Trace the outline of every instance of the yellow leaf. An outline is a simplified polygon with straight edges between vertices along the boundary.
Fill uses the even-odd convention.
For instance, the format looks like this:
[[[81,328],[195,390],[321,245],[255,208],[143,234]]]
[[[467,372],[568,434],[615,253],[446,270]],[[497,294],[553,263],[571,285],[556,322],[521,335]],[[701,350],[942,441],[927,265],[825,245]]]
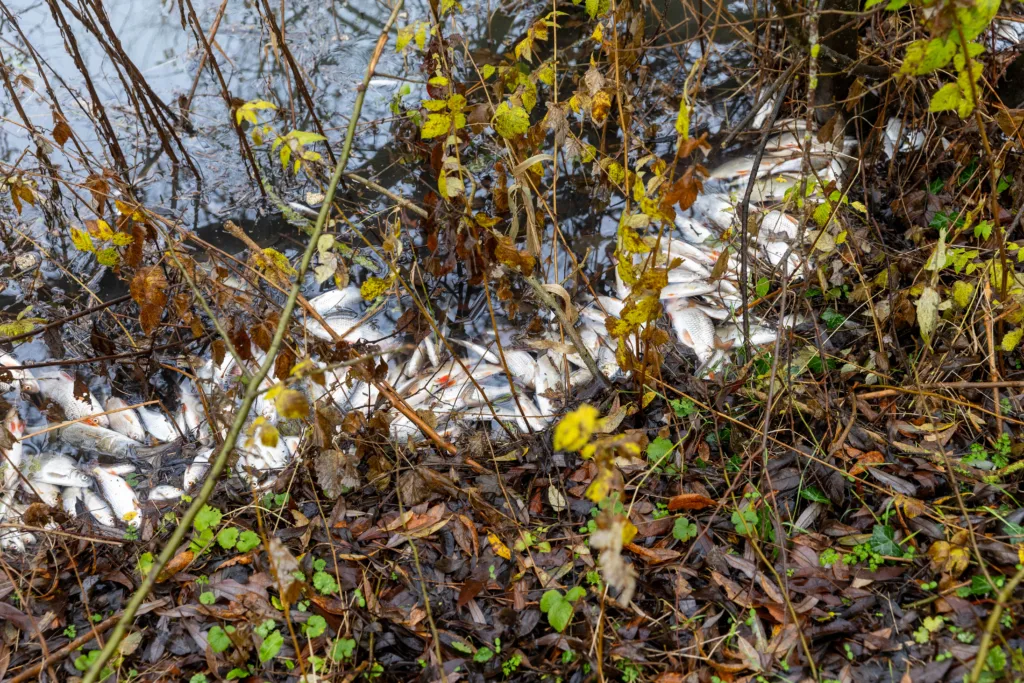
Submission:
[[[423,50],[425,46],[428,25],[427,22],[418,22],[415,37],[415,41],[418,49]]]
[[[293,276],[297,275],[297,271],[293,268],[285,255],[275,249],[269,248],[265,248],[262,253],[271,266],[289,276]]]
[[[430,113],[427,117],[421,130],[421,135],[423,139],[428,139],[448,134],[451,128],[452,118],[450,114],[444,113]]]
[[[112,243],[116,246],[126,246],[133,241],[133,237],[131,234],[123,233],[115,233],[112,238]]]
[[[689,140],[690,114],[690,110],[685,91],[682,96],[675,126],[677,132],[681,137],[683,141]]]
[[[496,68],[492,65],[486,64],[481,67],[481,75],[485,80],[495,73]]]
[[[101,265],[111,267],[115,266],[118,264],[120,257],[117,251],[114,247],[107,247],[96,252],[97,262]]]
[[[626,519],[622,528],[622,540],[624,545],[630,543],[634,539],[638,532],[638,529],[630,520]]]
[[[402,52],[412,40],[414,36],[414,32],[411,26],[406,26],[399,29],[396,41],[396,52]]]
[[[1022,336],[1024,336],[1024,328],[1019,327],[1005,334],[1001,343],[1001,348],[1004,352],[1009,353],[1013,351],[1021,341]]]
[[[444,100],[435,100],[431,99],[429,100],[423,100],[422,103],[423,108],[432,112],[438,112],[444,110],[448,103]]]
[[[522,106],[514,107],[504,100],[496,109],[492,123],[493,128],[502,138],[509,139],[527,132],[530,124],[529,115]]]
[[[495,554],[506,560],[511,560],[511,552],[508,548],[495,533],[491,532],[486,536]]]
[[[260,425],[259,432],[260,443],[269,448],[274,448],[277,446],[279,438],[279,431],[272,425],[268,424]]]
[[[104,240],[110,240],[113,236],[113,231],[110,226],[105,220],[100,219],[95,222],[95,232],[93,233],[97,239]]]
[[[278,413],[282,418],[289,419],[299,419],[305,417],[309,414],[309,405],[304,395],[300,391],[288,389],[281,392],[275,400],[275,405]]]
[[[71,228],[71,235],[72,241],[76,249],[80,251],[91,252],[95,251],[91,236],[86,231],[76,228]]]
[[[614,478],[614,474],[609,467],[601,467],[585,493],[586,497],[593,502],[598,503],[608,497],[611,491]]]
[[[390,286],[390,281],[374,276],[367,278],[360,287],[360,293],[363,299],[367,301],[372,301],[383,295]]]
[[[634,327],[656,320],[661,317],[662,311],[662,307],[657,295],[639,298],[637,301],[628,303],[624,308],[622,312],[622,319]]]
[[[591,405],[583,404],[576,410],[569,413],[561,420],[554,430],[553,443],[555,450],[575,452],[580,450],[588,443],[595,428],[599,415],[599,411]]]

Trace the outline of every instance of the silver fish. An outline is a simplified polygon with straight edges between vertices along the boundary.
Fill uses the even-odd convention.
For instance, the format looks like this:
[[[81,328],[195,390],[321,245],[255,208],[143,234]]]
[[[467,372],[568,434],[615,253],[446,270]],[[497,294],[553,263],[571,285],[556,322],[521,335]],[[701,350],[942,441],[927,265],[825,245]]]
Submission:
[[[680,342],[692,349],[702,364],[710,359],[714,353],[716,336],[713,322],[706,314],[696,308],[688,306],[683,302],[678,300],[670,302],[667,311],[677,338]]]
[[[168,442],[173,441],[178,438],[178,433],[173,424],[162,411],[152,409],[145,407],[139,407],[137,411],[143,425],[148,433],[156,440],[162,442]]]
[[[76,379],[64,371],[47,371],[45,375],[37,379],[41,393],[62,407],[68,420],[81,420],[86,423],[103,427],[109,426],[108,416],[101,415],[104,411],[94,396],[80,382],[76,388]]]
[[[191,490],[198,482],[204,478],[209,468],[209,461],[214,449],[212,448],[207,448],[200,451],[186,469],[183,479],[183,487],[185,491]]]
[[[110,429],[122,434],[137,441],[143,441],[146,437],[146,433],[138,414],[121,399],[116,397],[110,397],[105,404],[106,410],[112,412],[108,416]]]
[[[38,393],[40,389],[38,383],[29,371],[20,369],[8,369],[22,365],[18,360],[5,353],[0,353],[0,393],[5,393],[15,388],[19,388],[24,393]],[[5,377],[9,379],[1,379]]]
[[[82,499],[85,510],[90,513],[99,524],[109,527],[116,527],[116,521],[112,510],[110,506],[103,497],[91,489],[81,489]]]
[[[91,483],[91,479],[79,469],[78,463],[73,459],[65,455],[49,453],[42,453],[27,458],[24,469],[24,474],[34,482],[40,482],[57,486],[68,487],[88,487]]]
[[[59,503],[61,490],[59,486],[32,479],[21,482],[22,487],[27,493],[37,495],[42,502],[51,507],[57,507]]]
[[[342,289],[334,289],[309,299],[309,303],[318,314],[325,318],[338,313],[356,314],[362,309],[363,301],[359,288],[353,285]]]
[[[71,486],[65,488],[62,492],[62,502],[65,513],[70,517],[77,517],[77,511],[78,503],[83,501],[84,495],[84,488]]]
[[[138,528],[141,524],[142,518],[142,510],[134,491],[124,478],[111,472],[102,466],[96,465],[91,471],[103,496],[108,502],[116,518],[134,528]]]
[[[75,423],[59,429],[59,437],[62,442],[74,447],[120,458],[130,458],[151,459],[180,447],[180,440],[152,447],[146,447],[142,444],[128,437],[106,428],[80,423]]]
[[[184,491],[176,487],[169,485],[159,485],[150,490],[147,500],[150,502],[163,502],[180,499],[184,494]]]

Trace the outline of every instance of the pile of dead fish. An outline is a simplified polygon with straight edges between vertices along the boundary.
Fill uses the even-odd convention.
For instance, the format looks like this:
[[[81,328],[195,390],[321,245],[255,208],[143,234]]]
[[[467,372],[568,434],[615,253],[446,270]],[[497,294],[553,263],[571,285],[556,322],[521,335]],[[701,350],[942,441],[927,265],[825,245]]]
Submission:
[[[35,537],[16,528],[27,504],[38,500],[78,517],[87,512],[101,526],[139,528],[144,510],[129,479],[138,467],[144,471],[188,443],[196,453],[177,486],[165,484],[149,489],[146,503],[177,499],[203,480],[216,445],[215,432],[222,435],[233,417],[240,377],[265,359],[253,348],[253,360],[240,364],[229,354],[219,364],[210,359],[190,378],[177,384],[176,412],[115,396],[97,397],[69,374],[52,368],[8,370],[0,381],[0,392],[14,394],[14,406],[4,420],[7,441],[0,440],[0,519],[10,523],[0,530],[0,543],[6,548],[22,548]],[[566,344],[559,328],[552,323],[543,340],[502,346],[500,357],[495,344],[426,337],[411,353],[405,352],[393,319],[366,305],[355,286],[312,297],[310,303],[338,339],[375,345],[389,367],[387,382],[413,411],[433,413],[436,433],[451,441],[466,429],[499,424],[525,433],[541,431],[562,411],[562,400],[576,388],[596,380],[576,348]],[[805,136],[798,129],[769,140],[760,168],[753,170],[751,157],[728,162],[710,173],[721,191],[702,195],[688,214],[677,217],[677,233],[660,242],[662,263],[675,263],[661,297],[677,340],[697,355],[699,376],[709,374],[729,362],[731,349],[743,343],[737,312],[743,300],[736,247],[722,241],[735,228],[737,196],[755,174],[751,214],[761,223],[749,255],[782,277],[797,276],[805,251],[798,242],[798,222],[784,212],[762,206],[782,200],[787,190],[797,184],[804,159]],[[606,316],[620,314],[627,291],[619,282],[618,298],[602,296],[582,303],[576,329],[599,371],[612,380],[620,372],[616,360],[616,340],[606,333]],[[327,381],[299,383],[310,402],[331,402],[344,412],[364,411],[386,406],[376,385],[348,377],[348,368],[319,365]],[[299,452],[300,436],[285,436],[269,447],[262,438],[243,438],[236,448],[236,472],[257,488],[273,481]],[[30,453],[24,443],[23,401],[29,398],[57,403],[70,423],[48,432],[45,452]],[[810,157],[816,173],[831,180],[839,177],[849,145],[813,143]],[[273,401],[259,396],[242,435],[280,421]],[[750,341],[755,346],[774,342],[787,321],[772,322],[751,318]],[[413,421],[400,414],[390,424],[391,436],[402,443],[425,438]],[[296,322],[313,336],[329,341],[333,337],[315,318],[298,314]],[[2,365],[19,366],[17,359],[0,355]],[[269,378],[261,389],[273,387]]]

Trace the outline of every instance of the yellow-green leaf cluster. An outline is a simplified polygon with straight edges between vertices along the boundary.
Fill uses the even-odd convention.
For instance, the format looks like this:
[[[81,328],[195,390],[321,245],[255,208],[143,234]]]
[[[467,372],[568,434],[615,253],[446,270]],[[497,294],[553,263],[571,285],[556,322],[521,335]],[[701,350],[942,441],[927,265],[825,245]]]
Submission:
[[[592,406],[585,404],[564,416],[555,428],[553,436],[553,446],[555,450],[563,451],[576,452],[584,448],[589,442],[597,424],[599,411]]]
[[[503,139],[510,139],[526,133],[530,125],[529,115],[523,106],[512,106],[508,101],[504,101],[496,108],[492,122],[494,129]]]

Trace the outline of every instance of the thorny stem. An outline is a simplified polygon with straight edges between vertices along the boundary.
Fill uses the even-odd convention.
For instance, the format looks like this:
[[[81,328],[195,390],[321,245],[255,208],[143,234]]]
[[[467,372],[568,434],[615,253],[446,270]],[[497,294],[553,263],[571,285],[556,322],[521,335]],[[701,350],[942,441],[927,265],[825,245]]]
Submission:
[[[183,540],[199,511],[207,502],[234,446],[259,391],[260,385],[272,367],[287,330],[299,293],[303,279],[331,210],[334,194],[350,157],[356,125],[360,117],[367,87],[384,48],[389,33],[405,0],[396,0],[395,5],[379,37],[356,98],[340,157],[333,173],[312,235],[299,265],[297,276],[284,307],[266,358],[249,383],[228,434],[212,465],[201,489],[186,512],[141,585],[132,596],[124,612],[99,656],[84,676],[83,683],[96,683],[100,673],[120,644],[143,601],[156,583],[156,579]]]

